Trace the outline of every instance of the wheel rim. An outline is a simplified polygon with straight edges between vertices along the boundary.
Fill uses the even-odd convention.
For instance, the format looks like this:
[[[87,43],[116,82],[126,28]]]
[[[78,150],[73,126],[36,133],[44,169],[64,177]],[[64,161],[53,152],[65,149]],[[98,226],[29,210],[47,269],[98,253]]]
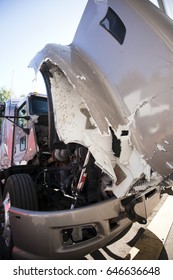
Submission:
[[[11,232],[10,223],[9,214],[9,210],[11,206],[10,194],[8,193],[7,193],[5,198],[3,202],[4,210],[4,220],[3,229],[4,227],[3,233],[3,237],[7,247],[11,246],[10,245],[11,239]]]

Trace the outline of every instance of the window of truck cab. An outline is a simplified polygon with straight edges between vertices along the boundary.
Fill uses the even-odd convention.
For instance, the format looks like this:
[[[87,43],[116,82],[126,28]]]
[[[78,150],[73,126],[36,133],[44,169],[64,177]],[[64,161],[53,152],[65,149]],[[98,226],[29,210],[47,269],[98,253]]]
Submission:
[[[19,126],[23,128],[27,128],[27,120],[25,118],[27,115],[27,108],[26,103],[27,102],[23,103],[17,111],[17,122]]]
[[[30,115],[44,115],[48,114],[48,105],[47,98],[38,96],[30,96],[29,101],[29,111]]]

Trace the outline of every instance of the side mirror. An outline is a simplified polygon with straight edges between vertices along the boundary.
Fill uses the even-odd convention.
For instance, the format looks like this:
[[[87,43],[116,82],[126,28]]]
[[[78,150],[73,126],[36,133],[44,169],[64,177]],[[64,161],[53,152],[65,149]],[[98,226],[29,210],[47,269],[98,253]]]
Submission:
[[[0,117],[4,117],[5,109],[5,102],[0,102]]]

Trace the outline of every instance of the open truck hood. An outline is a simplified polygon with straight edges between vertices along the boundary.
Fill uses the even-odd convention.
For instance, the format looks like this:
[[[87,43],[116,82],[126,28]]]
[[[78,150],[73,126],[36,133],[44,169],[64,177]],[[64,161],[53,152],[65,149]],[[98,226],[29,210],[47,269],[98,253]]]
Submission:
[[[168,129],[167,120],[172,119],[172,77],[173,67],[172,44],[173,38],[169,31],[173,27],[171,22],[153,5],[147,1],[129,1],[125,0],[109,1],[99,1],[89,0],[73,41],[68,47],[55,44],[48,44],[34,57],[29,66],[34,68],[36,73],[40,70],[46,82],[48,97],[52,99],[55,127],[60,140],[66,144],[75,142],[87,147],[95,159],[95,163],[114,180],[113,192],[117,197],[124,196],[135,183],[142,178],[146,179],[148,185],[160,181],[162,177],[167,176],[173,172],[172,153],[173,140],[171,135],[172,127]],[[108,19],[110,8],[117,14],[125,26],[124,35],[124,41],[120,42],[109,33],[100,23]],[[156,25],[152,23],[152,18],[155,18]]]

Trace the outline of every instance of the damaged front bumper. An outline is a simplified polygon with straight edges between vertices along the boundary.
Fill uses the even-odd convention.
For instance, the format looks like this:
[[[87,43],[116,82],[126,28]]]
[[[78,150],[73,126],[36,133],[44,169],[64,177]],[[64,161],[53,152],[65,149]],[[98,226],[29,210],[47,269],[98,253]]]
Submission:
[[[85,255],[102,247],[112,240],[132,223],[132,222],[137,221],[141,223],[146,223],[146,219],[150,214],[158,203],[160,199],[160,188],[153,187],[137,196],[131,196],[127,198],[121,199],[114,198],[106,201],[81,208],[65,211],[41,212],[37,211],[37,212],[19,209],[20,208],[11,207],[10,212],[10,222],[14,244],[13,253],[13,259],[80,259]]]

